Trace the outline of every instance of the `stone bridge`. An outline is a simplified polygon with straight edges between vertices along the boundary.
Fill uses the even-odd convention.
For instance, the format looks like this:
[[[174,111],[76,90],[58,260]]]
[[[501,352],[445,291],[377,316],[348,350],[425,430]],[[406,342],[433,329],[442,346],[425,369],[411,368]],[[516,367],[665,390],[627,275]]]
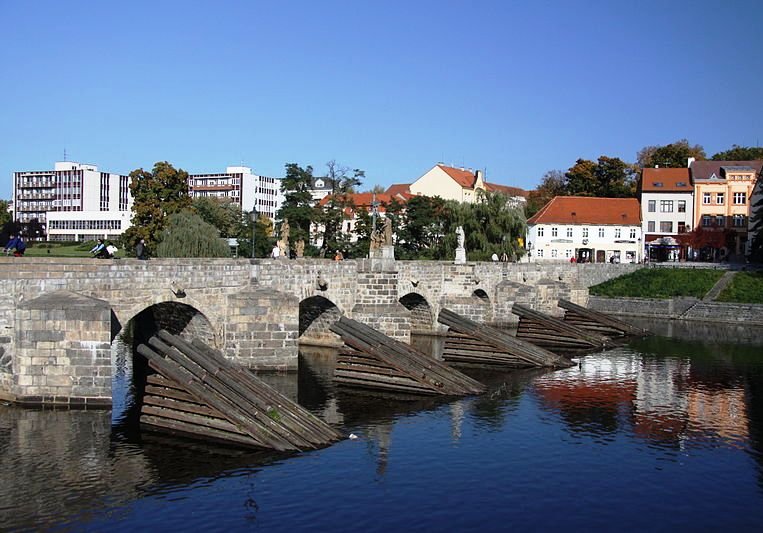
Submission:
[[[367,259],[336,262],[327,260],[172,259],[143,261],[48,258],[0,258],[0,273],[5,283],[0,298],[0,397],[22,403],[50,403],[111,405],[112,342],[123,329],[135,343],[161,327],[184,336],[196,336],[224,351],[226,356],[254,369],[296,370],[299,343],[338,344],[338,338],[327,329],[340,315],[347,315],[400,340],[409,341],[411,333],[437,333],[442,329],[435,320],[443,306],[477,320],[498,325],[513,325],[512,304],[518,302],[552,314],[560,314],[555,302],[562,297],[585,305],[589,286],[637,269],[638,265],[610,264],[464,263]]]

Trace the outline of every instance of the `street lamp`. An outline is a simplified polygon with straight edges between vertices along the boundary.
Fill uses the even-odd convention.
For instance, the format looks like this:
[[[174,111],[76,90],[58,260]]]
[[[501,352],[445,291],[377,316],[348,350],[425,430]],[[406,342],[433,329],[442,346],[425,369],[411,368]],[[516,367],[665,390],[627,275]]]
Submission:
[[[255,259],[255,238],[256,222],[257,216],[256,203],[253,207],[251,214],[252,226],[252,243],[251,257]]]

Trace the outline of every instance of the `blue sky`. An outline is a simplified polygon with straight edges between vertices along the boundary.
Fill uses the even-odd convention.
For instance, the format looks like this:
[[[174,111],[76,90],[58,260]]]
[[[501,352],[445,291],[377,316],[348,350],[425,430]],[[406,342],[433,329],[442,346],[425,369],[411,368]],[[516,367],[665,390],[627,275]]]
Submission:
[[[12,171],[48,169],[67,152],[69,160],[97,164],[102,170],[125,173],[164,159],[191,172],[222,171],[226,166],[244,163],[263,175],[282,176],[285,163],[313,164],[318,174],[329,160],[367,170],[363,187],[411,182],[437,162],[486,169],[488,181],[533,189],[547,170],[570,168],[576,159],[609,155],[632,161],[641,147],[684,139],[704,146],[709,155],[737,144],[754,147],[763,141],[763,2],[755,1],[533,1],[320,1],[304,2],[208,1],[99,2],[0,0],[0,198],[10,198]]]

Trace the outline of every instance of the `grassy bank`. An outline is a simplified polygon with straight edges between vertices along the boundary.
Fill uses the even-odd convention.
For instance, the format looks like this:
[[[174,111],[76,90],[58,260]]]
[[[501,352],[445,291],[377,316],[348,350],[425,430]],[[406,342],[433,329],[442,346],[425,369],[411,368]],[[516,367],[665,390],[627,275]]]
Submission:
[[[92,257],[89,251],[95,246],[95,241],[89,241],[80,243],[29,243],[25,253],[25,257]],[[122,249],[117,252],[116,257],[125,257]]]
[[[691,297],[702,298],[713,286],[723,274],[723,270],[701,269],[679,269],[645,268],[624,276],[613,279],[590,288],[590,295],[612,297],[636,297],[665,299],[673,297]]]
[[[729,302],[744,303],[763,304],[763,272],[737,272],[731,282],[718,297],[716,301]]]

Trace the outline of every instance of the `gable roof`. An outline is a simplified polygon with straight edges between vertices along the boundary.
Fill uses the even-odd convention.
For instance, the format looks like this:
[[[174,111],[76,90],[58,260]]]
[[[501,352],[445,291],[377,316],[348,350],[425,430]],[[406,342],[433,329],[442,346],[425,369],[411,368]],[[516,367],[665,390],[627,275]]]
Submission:
[[[760,172],[763,165],[763,161],[757,160],[755,161],[695,161],[691,163],[690,169],[691,175],[693,180],[708,180],[714,175],[721,180],[726,178],[726,167],[748,167],[754,171],[757,176]]]
[[[393,196],[400,195],[404,197],[407,195],[411,195],[410,190],[410,184],[393,184],[384,192],[388,195]]]
[[[551,200],[537,213],[527,221],[528,225],[533,224],[590,224],[613,225],[640,225],[640,214],[639,201],[635,198],[609,198],[566,196],[556,196]]]
[[[451,167],[440,164],[435,165],[438,167],[461,186],[465,188],[473,188],[476,178],[476,173],[470,170]]]
[[[526,198],[529,196],[529,192],[521,188],[503,185],[485,182],[485,186],[488,191],[501,193],[508,196],[513,197],[521,197]]]
[[[643,192],[692,192],[693,188],[690,179],[690,175],[689,168],[643,168],[639,189]]]

